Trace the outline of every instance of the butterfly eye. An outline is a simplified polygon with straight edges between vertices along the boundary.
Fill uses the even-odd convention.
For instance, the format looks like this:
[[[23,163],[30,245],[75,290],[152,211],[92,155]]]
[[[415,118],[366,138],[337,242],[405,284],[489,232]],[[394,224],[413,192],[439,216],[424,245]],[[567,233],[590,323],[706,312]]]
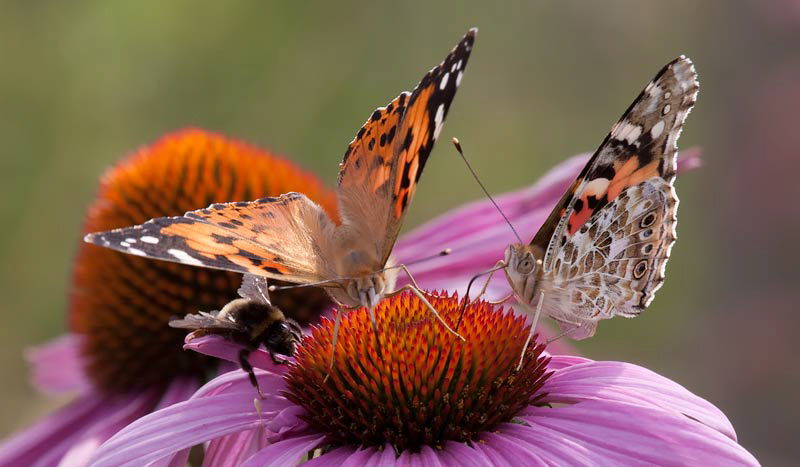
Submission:
[[[528,253],[519,263],[517,269],[522,274],[528,274],[532,272],[534,267],[535,263],[532,256]]]

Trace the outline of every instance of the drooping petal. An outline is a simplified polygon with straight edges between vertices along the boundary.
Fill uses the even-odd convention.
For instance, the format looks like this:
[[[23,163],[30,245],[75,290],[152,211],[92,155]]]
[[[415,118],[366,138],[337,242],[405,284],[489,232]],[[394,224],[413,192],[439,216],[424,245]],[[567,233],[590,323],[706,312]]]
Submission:
[[[215,438],[240,431],[253,429],[263,424],[268,414],[258,412],[254,406],[252,399],[244,397],[239,393],[198,398],[179,403],[150,414],[133,422],[110,439],[98,449],[90,464],[95,467],[106,466],[134,466],[156,461],[179,451]]]
[[[80,439],[70,447],[61,460],[60,465],[67,466],[85,465],[102,443],[128,424],[149,412],[155,406],[158,399],[158,391],[148,391],[130,398],[118,397],[111,399],[104,409],[105,413],[94,422]]]
[[[258,452],[242,464],[241,467],[281,467],[291,465],[295,465],[310,451],[316,448],[325,439],[325,435],[314,434],[289,438],[270,445],[264,449]]]
[[[31,380],[35,388],[43,393],[54,395],[69,392],[75,392],[83,394],[89,393],[92,387],[84,371],[84,362],[80,355],[80,346],[83,338],[79,335],[68,333],[41,345],[28,349],[25,354],[31,368],[32,374]]]
[[[32,426],[17,433],[12,437],[3,441],[0,445],[0,466],[32,465],[44,456],[51,458],[51,464],[55,464],[78,438],[87,430],[97,418],[107,400],[95,394],[91,394],[78,399],[61,409],[39,420]]]
[[[529,425],[503,424],[497,430],[506,436],[521,439],[536,447],[536,451],[547,463],[561,465],[586,465],[585,459],[589,459],[593,465],[637,465],[641,464],[665,466],[734,465],[754,466],[759,465],[754,457],[734,441],[716,430],[682,415],[637,404],[613,401],[588,400],[574,405],[555,408],[543,407],[528,411],[518,418]],[[576,448],[569,453],[565,452],[565,445]]]
[[[192,338],[188,336],[184,345],[184,350],[191,350],[238,364],[238,355],[242,346],[217,335],[211,335],[198,338]],[[285,372],[287,368],[287,364],[276,364],[264,349],[261,348],[251,353],[249,360],[253,367],[279,374]],[[287,357],[279,357],[285,360],[291,360]]]
[[[238,466],[243,462],[267,446],[267,435],[266,431],[263,427],[259,427],[252,430],[247,430],[218,438],[211,441],[206,450],[203,462],[203,466],[212,467],[234,467]]]
[[[560,369],[553,374],[545,383],[541,391],[549,393],[542,402],[555,403],[574,403],[586,400],[610,400],[643,405],[688,416],[720,432],[735,441],[736,437],[734,429],[727,417],[711,403],[692,393],[677,383],[642,367],[628,363],[604,361],[583,363]]]

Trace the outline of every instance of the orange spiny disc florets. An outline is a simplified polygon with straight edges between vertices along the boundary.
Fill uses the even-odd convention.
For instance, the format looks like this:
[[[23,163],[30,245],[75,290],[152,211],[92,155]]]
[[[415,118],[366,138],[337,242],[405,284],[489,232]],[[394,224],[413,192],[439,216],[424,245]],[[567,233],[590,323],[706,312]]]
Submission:
[[[219,309],[235,297],[242,275],[134,257],[81,242],[74,266],[72,294],[69,313],[70,330],[84,336],[83,354],[86,358],[87,372],[95,384],[106,390],[121,391],[163,383],[179,375],[204,375],[209,361],[198,354],[181,350],[186,331],[168,328],[167,321],[185,314]],[[96,198],[89,209],[84,227],[85,233],[135,225],[156,217],[175,216],[219,202],[242,201],[294,191],[303,192],[335,216],[335,197],[317,178],[285,159],[228,138],[197,129],[190,129],[167,135],[153,145],[139,150],[108,171],[103,178]],[[290,316],[327,305],[328,299],[322,292],[314,294],[302,288],[302,296],[276,293],[273,299]]]
[[[446,330],[415,295],[403,294],[385,300],[375,307],[381,352],[376,352],[376,341],[366,308],[343,315],[333,370],[327,380],[334,324],[327,320],[307,337],[298,351],[296,362],[287,373],[287,397],[307,410],[308,422],[329,435],[332,444],[370,445],[382,446],[388,441],[398,453],[406,449],[416,450],[422,445],[441,446],[445,440],[466,441],[479,432],[490,430],[499,423],[510,421],[519,410],[540,398],[539,390],[549,374],[545,370],[548,359],[542,356],[543,345],[530,345],[522,369],[517,373],[516,368],[528,331],[524,319],[481,302],[467,307],[458,333],[467,340],[462,341]],[[441,296],[429,300],[451,327],[457,321],[461,305],[456,297]]]

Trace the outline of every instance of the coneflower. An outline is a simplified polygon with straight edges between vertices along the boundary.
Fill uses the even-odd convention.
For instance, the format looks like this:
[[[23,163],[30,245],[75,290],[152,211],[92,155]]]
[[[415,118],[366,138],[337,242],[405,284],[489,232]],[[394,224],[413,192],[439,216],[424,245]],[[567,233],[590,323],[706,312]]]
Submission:
[[[515,369],[528,329],[523,318],[481,302],[467,307],[460,332],[467,342],[459,341],[431,316],[422,302],[415,295],[405,294],[386,299],[376,308],[382,351],[377,353],[368,315],[364,309],[344,315],[334,366],[327,379],[332,337],[332,321],[325,320],[304,340],[294,364],[283,370],[269,364],[269,371],[259,372],[259,382],[267,397],[256,404],[244,373],[235,370],[210,382],[190,399],[135,421],[101,446],[89,465],[103,467],[183,462],[191,446],[209,441],[208,450],[214,456],[206,465],[279,466],[290,465],[438,465],[442,466],[601,465],[758,465],[756,459],[737,443],[734,429],[718,408],[672,381],[635,365],[618,362],[597,362],[577,357],[547,355],[541,343],[528,347],[521,371]],[[430,301],[452,326],[458,317],[461,302],[457,298],[443,295]],[[215,338],[203,338],[199,343],[189,342],[188,346],[220,356],[235,353],[230,344]]]

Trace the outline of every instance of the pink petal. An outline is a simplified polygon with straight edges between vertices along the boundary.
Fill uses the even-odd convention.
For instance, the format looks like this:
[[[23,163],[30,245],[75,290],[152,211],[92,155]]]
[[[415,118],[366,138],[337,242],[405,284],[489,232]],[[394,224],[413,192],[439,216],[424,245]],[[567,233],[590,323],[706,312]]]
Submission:
[[[206,397],[218,394],[228,394],[239,393],[248,396],[256,397],[257,393],[254,387],[250,384],[249,377],[246,373],[240,370],[235,371],[223,374],[215,378],[197,390],[192,397],[197,398]],[[270,401],[270,403],[281,403],[285,398],[273,395],[286,388],[282,378],[274,374],[257,369],[255,371],[257,380],[262,391]]]
[[[97,446],[125,424],[147,413],[156,403],[155,392],[151,391],[136,395],[111,397],[96,393],[90,393],[72,402],[65,407],[45,417],[26,430],[5,441],[0,446],[0,466],[35,465],[57,465],[64,460],[68,462],[85,462],[86,456],[91,454]]]
[[[302,464],[305,467],[324,467],[331,466],[348,467],[348,460],[357,450],[351,446],[345,446],[333,450],[324,454],[318,458],[312,459]],[[355,464],[361,467],[362,464]]]
[[[159,391],[147,391],[132,397],[116,397],[110,400],[104,408],[105,414],[97,419],[81,437],[65,454],[61,461],[61,465],[69,466],[86,464],[101,444],[125,426],[151,411],[156,404]]]
[[[54,395],[68,392],[89,393],[92,389],[92,385],[86,377],[84,370],[84,362],[80,354],[81,336],[74,334],[65,334],[47,343],[26,350],[26,357],[32,369],[32,384],[41,392]]]
[[[585,358],[576,356],[564,355],[553,355],[550,362],[547,366],[548,370],[559,370],[573,365],[592,362],[592,360]]]
[[[236,363],[238,366],[238,355],[243,346],[216,335],[210,335],[197,338],[193,338],[188,334],[183,348],[187,350],[193,350],[200,353]],[[258,349],[250,355],[249,361],[255,367],[275,373],[282,374],[288,369],[288,365],[274,363],[268,352],[262,349]],[[286,357],[280,357],[284,359],[291,360]]]
[[[549,393],[542,402],[555,403],[572,403],[588,400],[598,400],[617,401],[648,406],[688,416],[726,435],[735,441],[736,435],[732,425],[722,412],[709,402],[695,395],[677,383],[640,366],[619,362],[588,362],[567,367],[556,371],[544,384],[541,391]]]
[[[296,465],[308,452],[314,449],[324,441],[325,435],[312,434],[311,435],[301,436],[286,439],[277,443],[271,445],[257,453],[242,464],[242,467],[267,467],[271,466],[280,467]]]
[[[342,463],[340,467],[363,467],[378,453],[377,449],[373,447],[360,447],[351,453]],[[326,459],[326,462],[321,465],[335,465],[330,462],[327,462],[327,453],[319,458],[322,459]]]
[[[193,399],[176,404],[152,413],[133,422],[110,439],[97,450],[91,464],[93,466],[129,466],[142,465],[156,461],[179,451],[214,438],[245,430],[253,429],[264,423],[265,413],[258,413],[255,408],[251,399],[245,398],[240,394],[225,394]]]
[[[161,398],[157,407],[159,409],[190,399],[198,388],[198,382],[193,378],[179,378],[170,382],[169,386]]]
[[[480,452],[474,449],[467,444],[453,441],[447,441],[442,452],[454,460],[447,465],[471,467],[482,467],[489,464],[489,459]]]
[[[59,460],[77,438],[81,436],[92,424],[94,420],[98,419],[97,415],[108,401],[94,393],[82,397],[53,413],[46,416],[38,421],[32,426],[3,441],[0,445],[0,466],[32,465],[38,460],[46,456],[51,459],[50,465],[57,464]]]
[[[548,462],[554,462],[560,465],[586,465],[579,459],[588,458],[596,465],[617,465],[650,464],[663,466],[712,465],[758,465],[756,459],[738,444],[718,431],[678,414],[640,405],[611,401],[590,400],[573,405],[555,408],[540,407],[519,418],[530,425],[506,424],[499,426],[499,431],[507,436],[523,439]],[[567,455],[558,441],[580,447],[573,454],[574,463],[553,461]]]
[[[212,440],[209,444],[204,457],[203,466],[214,467],[236,467],[259,451],[263,449],[268,445],[266,431],[262,426],[255,429],[243,431]]]

